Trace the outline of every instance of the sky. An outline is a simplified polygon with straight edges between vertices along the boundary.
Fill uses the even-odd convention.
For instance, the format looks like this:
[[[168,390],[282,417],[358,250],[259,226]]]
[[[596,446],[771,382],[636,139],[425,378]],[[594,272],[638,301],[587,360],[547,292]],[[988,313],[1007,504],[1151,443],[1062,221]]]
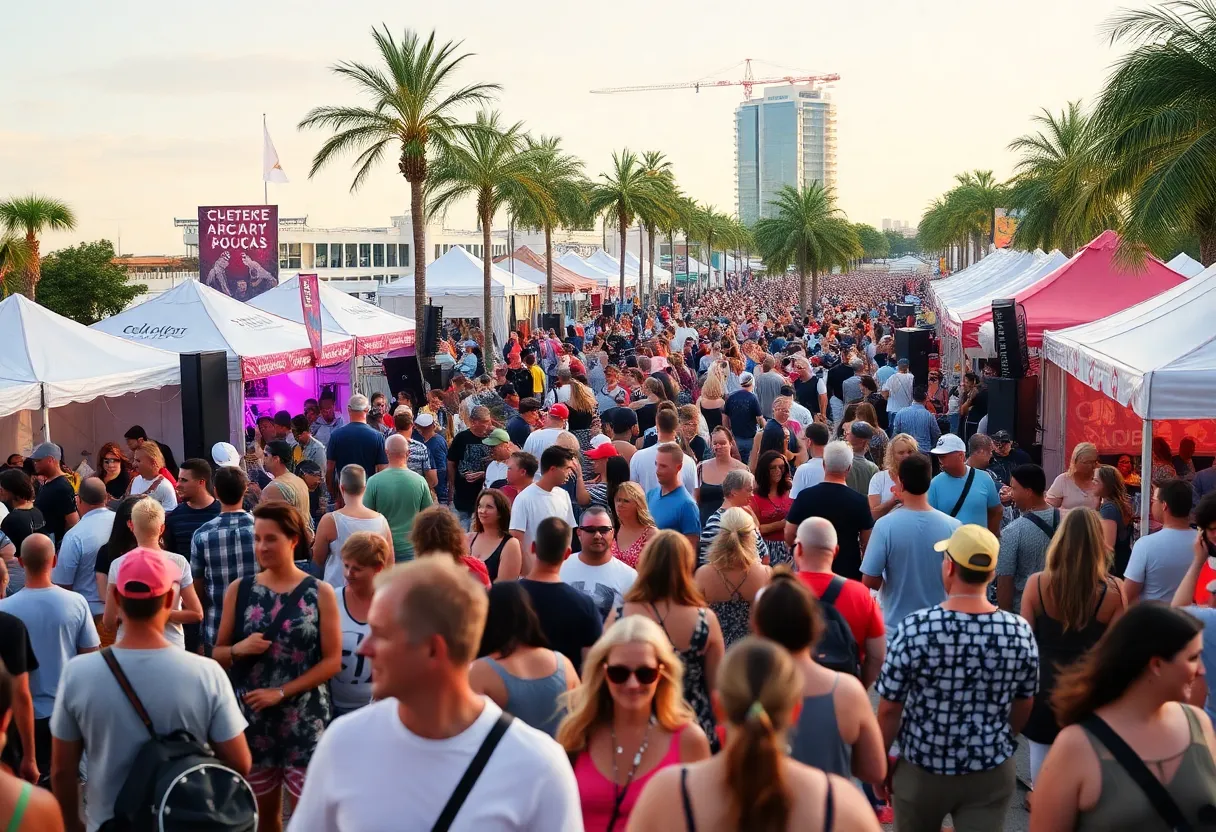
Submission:
[[[1016,4],[976,0],[880,0],[828,3],[775,0],[757,6],[672,0],[617,0],[605,4],[554,0],[405,2],[292,0],[218,1],[196,5],[130,0],[114,3],[63,0],[57,3],[23,3],[5,11],[7,38],[0,72],[0,198],[34,191],[63,199],[77,211],[78,229],[44,237],[44,251],[86,240],[120,238],[123,254],[184,253],[176,218],[194,217],[197,205],[261,203],[262,113],[290,182],[269,187],[282,216],[307,216],[312,227],[383,226],[408,208],[408,187],[389,161],[354,195],[346,158],[308,178],[310,163],[326,134],[295,127],[314,105],[361,103],[349,86],[329,70],[339,60],[373,60],[372,26],[431,31],[473,53],[460,70],[461,82],[492,81],[503,86],[495,107],[537,134],[558,136],[594,176],[608,167],[613,149],[663,150],[688,196],[734,213],[734,108],[742,99],[741,87],[592,96],[592,88],[740,77],[744,57],[755,60],[757,77],[777,67],[842,75],[831,92],[838,105],[838,202],[852,220],[878,226],[884,217],[916,223],[927,204],[950,187],[955,173],[979,168],[1009,177],[1016,161],[1007,143],[1032,128],[1032,115],[1095,97],[1122,47],[1109,45],[1101,27],[1124,3],[1105,0],[1024,0]],[[449,227],[473,228],[472,209],[462,206],[447,217]]]

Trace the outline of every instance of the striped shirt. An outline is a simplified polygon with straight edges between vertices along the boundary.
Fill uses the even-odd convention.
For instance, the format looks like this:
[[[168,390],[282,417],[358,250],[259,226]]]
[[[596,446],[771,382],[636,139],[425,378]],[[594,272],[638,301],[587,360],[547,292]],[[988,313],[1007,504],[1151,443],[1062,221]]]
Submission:
[[[730,506],[724,506],[711,514],[706,521],[701,533],[698,555],[697,567],[707,565],[709,561],[708,552],[711,544],[720,531],[722,513]],[[768,547],[757,527],[755,532],[756,548],[758,557],[762,562],[768,555]]]
[[[253,518],[248,512],[226,512],[202,525],[194,535],[190,549],[190,563],[194,578],[203,588],[200,597],[204,605],[203,641],[209,647],[215,644],[223,605],[224,593],[232,582],[248,575],[255,575],[258,569],[254,553]]]
[[[435,466],[432,461],[430,452],[426,444],[416,439],[410,438],[408,448],[409,453],[407,465],[408,469],[424,477],[428,470],[435,470]]]

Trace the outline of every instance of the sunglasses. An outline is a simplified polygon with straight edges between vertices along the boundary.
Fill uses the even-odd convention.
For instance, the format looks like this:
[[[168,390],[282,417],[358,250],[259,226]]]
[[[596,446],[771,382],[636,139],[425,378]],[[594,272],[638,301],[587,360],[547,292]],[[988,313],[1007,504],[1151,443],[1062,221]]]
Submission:
[[[612,526],[591,526],[587,527],[580,527],[580,531],[590,534],[597,534],[606,535],[613,531]]]
[[[659,676],[659,668],[655,666],[644,666],[633,668],[622,665],[607,665],[605,670],[607,679],[614,684],[621,685],[626,684],[632,675],[640,685],[647,686],[653,684]]]
[[[108,464],[112,463],[116,464],[120,462],[120,460],[115,458],[105,458],[102,460],[103,464]]]

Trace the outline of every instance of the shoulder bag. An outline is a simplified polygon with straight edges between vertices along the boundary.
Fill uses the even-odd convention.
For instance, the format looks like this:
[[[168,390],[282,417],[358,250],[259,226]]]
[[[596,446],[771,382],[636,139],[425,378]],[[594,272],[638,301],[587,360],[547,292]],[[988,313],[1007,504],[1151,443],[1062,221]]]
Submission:
[[[956,518],[958,514],[961,510],[970,491],[976,474],[976,468],[970,468],[964,485],[957,502],[953,508],[948,515]]]

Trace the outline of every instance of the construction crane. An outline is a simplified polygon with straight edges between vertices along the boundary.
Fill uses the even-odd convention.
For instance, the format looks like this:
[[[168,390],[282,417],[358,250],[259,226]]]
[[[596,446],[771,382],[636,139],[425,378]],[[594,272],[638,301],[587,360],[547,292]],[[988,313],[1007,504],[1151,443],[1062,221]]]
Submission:
[[[592,94],[608,94],[679,89],[694,89],[698,94],[701,88],[713,88],[735,86],[743,86],[745,100],[750,100],[754,85],[812,83],[828,83],[840,80],[840,75],[835,73],[814,75],[791,76],[759,79],[754,78],[752,68],[752,59],[748,58],[744,62],[744,78],[737,80],[696,81],[649,85],[626,86],[591,90]]]

